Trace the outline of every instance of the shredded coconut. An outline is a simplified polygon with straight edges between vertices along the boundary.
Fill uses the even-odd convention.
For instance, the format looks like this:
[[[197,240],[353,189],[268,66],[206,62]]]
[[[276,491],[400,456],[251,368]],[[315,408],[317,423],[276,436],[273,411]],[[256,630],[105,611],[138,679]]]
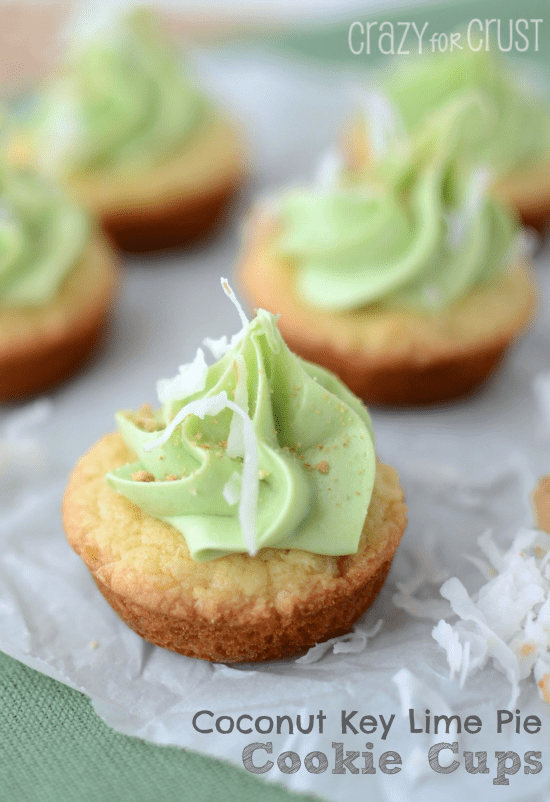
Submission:
[[[458,248],[463,244],[472,222],[480,211],[492,178],[491,173],[486,167],[478,167],[472,171],[465,195],[464,201],[461,209],[448,215],[448,241],[452,248]]]
[[[335,189],[339,182],[344,164],[344,159],[341,151],[335,148],[331,148],[324,153],[317,167],[314,180],[315,186],[322,192],[329,192]]]
[[[330,639],[313,647],[304,655],[296,660],[296,665],[309,665],[319,661],[332,648],[334,654],[343,653],[361,653],[365,648],[368,640],[378,634],[381,629],[384,621],[381,619],[369,630],[365,630],[356,624],[352,632],[346,635]]]
[[[234,366],[236,373],[236,382],[234,398],[235,402],[242,410],[249,410],[247,379],[247,371],[244,357],[240,354],[235,354],[234,361]],[[230,458],[241,457],[244,455],[244,420],[239,416],[234,414],[231,421],[227,443],[226,453]]]
[[[235,347],[244,334],[249,322],[238,300],[227,279],[222,277],[220,281],[223,289],[228,298],[232,301],[238,311],[242,326],[241,330],[234,334],[229,342],[226,334],[217,339],[205,338],[203,343],[210,351],[215,359],[219,359],[227,353],[231,348]]]
[[[238,300],[234,292],[229,284],[228,279],[222,277],[220,280],[223,289],[225,293],[234,304],[239,314],[243,328],[247,328],[249,321],[244,312],[241,305]]]
[[[242,479],[240,474],[235,471],[226,483],[222,492],[224,498],[231,507],[239,501],[241,494],[241,487]]]
[[[190,396],[205,389],[207,376],[208,366],[206,363],[203,350],[198,348],[194,361],[190,363],[179,366],[179,373],[173,379],[160,379],[157,383],[157,396],[160,403],[164,404],[168,402],[182,399]]]
[[[158,439],[143,446],[143,450],[148,452],[166,443],[176,428],[191,414],[203,419],[205,415],[214,416],[220,413],[224,408],[228,408],[242,417],[244,423],[243,432],[243,445],[244,455],[242,479],[242,488],[239,505],[239,519],[248,553],[253,556],[257,553],[256,530],[257,507],[259,486],[258,453],[256,438],[252,423],[246,411],[228,398],[224,390],[217,395],[207,398],[197,399],[185,405],[177,414]]]
[[[430,618],[436,621],[450,612],[448,603],[432,596],[421,598],[415,594],[432,586],[439,586],[449,575],[449,571],[437,561],[435,551],[435,535],[425,537],[424,544],[416,544],[414,548],[406,551],[410,561],[406,568],[406,581],[395,581],[397,591],[393,597],[393,601],[396,606],[407,611],[410,615],[420,618]]]
[[[453,612],[461,619],[453,626],[442,619],[432,631],[433,638],[446,650],[451,679],[459,672],[461,686],[468,676],[484,666],[489,659],[506,675],[513,687],[509,707],[515,704],[519,691],[519,682],[534,673],[542,699],[550,702],[550,536],[543,532],[524,529],[517,534],[508,550],[503,554],[488,533],[484,533],[477,541],[489,562],[480,561],[483,574],[493,574],[474,596],[470,597],[460,580],[454,577],[444,583],[440,592],[450,602]]]
[[[390,143],[405,129],[394,106],[386,96],[378,91],[360,92],[358,99],[364,110],[366,123],[369,133],[369,144],[374,161],[380,160],[387,151]]]
[[[511,244],[507,262],[513,264],[519,261],[523,261],[533,258],[540,244],[540,240],[536,231],[526,228],[522,228],[516,235]]]
[[[392,681],[396,685],[400,699],[402,716],[407,716],[410,709],[414,708],[414,698],[418,699],[424,705],[432,710],[436,710],[442,714],[447,716],[452,714],[452,710],[442,696],[435,690],[417,677],[408,668],[402,668],[397,673],[392,676]]]

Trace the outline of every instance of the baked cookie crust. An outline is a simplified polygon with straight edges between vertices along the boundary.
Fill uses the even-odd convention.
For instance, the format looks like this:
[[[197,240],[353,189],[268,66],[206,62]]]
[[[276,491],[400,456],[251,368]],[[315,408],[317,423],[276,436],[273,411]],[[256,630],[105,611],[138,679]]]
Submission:
[[[190,244],[203,238],[217,226],[223,225],[231,202],[245,178],[245,170],[240,139],[234,127],[222,116],[209,114],[181,151],[168,160],[148,169],[124,172],[110,171],[104,174],[97,172],[71,176],[67,181],[67,189],[79,203],[101,219],[104,230],[115,246],[127,252],[144,253]]]
[[[54,300],[46,305],[34,307],[0,307],[0,401],[15,401],[46,390],[69,377],[93,350],[100,336],[113,302],[117,280],[116,258],[104,238],[98,235],[89,244],[81,260],[66,278]]]
[[[315,309],[301,301],[294,288],[294,272],[292,266],[275,255],[272,245],[277,226],[271,217],[264,215],[252,220],[249,225],[248,243],[237,269],[237,279],[250,305],[281,314],[278,325],[289,348],[304,358],[317,363],[336,373],[354,393],[370,403],[399,405],[436,403],[466,395],[487,378],[499,362],[511,342],[531,320],[535,304],[535,291],[529,269],[521,264],[514,265],[500,278],[480,288],[441,313],[430,315],[404,310],[389,310],[375,305],[351,311],[333,312]]]
[[[64,526],[70,545],[83,559],[102,594],[126,624],[150,642],[185,655],[217,662],[239,662],[289,658],[324,640],[347,633],[380,591],[406,525],[406,505],[396,472],[387,465],[378,464],[374,489],[357,554],[337,558],[295,550],[262,549],[255,557],[240,553],[204,563],[192,561],[184,538],[175,528],[150,516],[107,486],[104,479],[106,471],[136,459],[117,433],[103,437],[80,461],[71,476],[63,505]]]

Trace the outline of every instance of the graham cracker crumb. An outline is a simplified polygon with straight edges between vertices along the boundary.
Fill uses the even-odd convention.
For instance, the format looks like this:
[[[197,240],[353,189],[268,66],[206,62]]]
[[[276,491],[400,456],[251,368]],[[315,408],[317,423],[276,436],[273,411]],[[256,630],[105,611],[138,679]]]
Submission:
[[[316,464],[315,463],[315,468],[320,472],[326,475],[329,471],[329,465],[327,461],[323,460]]]
[[[144,470],[139,470],[131,475],[131,479],[135,481],[142,482],[154,482],[155,478],[154,474],[148,471]]]

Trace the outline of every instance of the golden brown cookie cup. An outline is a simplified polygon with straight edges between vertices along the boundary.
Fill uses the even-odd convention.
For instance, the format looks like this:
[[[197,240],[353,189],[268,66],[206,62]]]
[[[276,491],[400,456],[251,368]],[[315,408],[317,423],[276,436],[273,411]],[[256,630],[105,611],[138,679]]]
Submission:
[[[295,550],[262,549],[255,557],[240,553],[204,563],[193,562],[182,534],[169,525],[151,517],[105,484],[105,472],[135,459],[118,434],[104,436],[80,461],[71,476],[63,505],[64,526],[70,545],[83,559],[102,594],[125,623],[150,642],[178,653],[215,662],[244,662],[295,657],[320,641],[347,633],[380,591],[406,525],[406,508],[397,476],[391,467],[378,464],[375,485],[357,554],[341,557],[331,557]]]
[[[536,165],[515,171],[498,179],[493,186],[494,194],[510,207],[516,210],[523,224],[536,230],[542,236],[550,226],[550,152],[546,158]],[[342,147],[347,165],[354,172],[363,170],[372,161],[364,124],[356,119],[346,129],[342,138]]]
[[[17,401],[49,389],[70,376],[93,351],[101,334],[113,301],[117,274],[115,257],[103,237],[97,236],[89,245],[86,253],[64,281],[56,298],[47,304],[36,307],[0,307],[0,401]]]
[[[480,288],[441,313],[432,315],[370,306],[356,310],[337,312],[316,309],[303,302],[296,293],[293,266],[277,257],[273,245],[276,235],[275,223],[266,216],[258,217],[250,222],[248,244],[237,270],[237,279],[250,305],[281,314],[279,328],[290,348],[304,358],[317,363],[336,373],[352,391],[369,403],[395,405],[430,404],[458,398],[472,391],[490,375],[511,343],[532,318],[535,302],[535,291],[529,270],[523,265],[515,265],[503,277]]]
[[[240,139],[232,125],[220,116],[209,115],[205,122],[198,126],[191,139],[179,153],[147,170],[93,172],[70,176],[66,186],[76,200],[101,220],[104,230],[115,246],[129,253],[145,253],[181,247],[200,241],[225,222],[232,201],[245,180],[245,171]]]

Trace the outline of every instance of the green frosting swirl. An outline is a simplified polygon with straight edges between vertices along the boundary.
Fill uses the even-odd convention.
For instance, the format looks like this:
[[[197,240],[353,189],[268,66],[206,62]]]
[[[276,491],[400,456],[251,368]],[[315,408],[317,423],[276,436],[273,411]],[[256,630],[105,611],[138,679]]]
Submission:
[[[477,52],[465,47],[453,52],[418,57],[414,60],[401,60],[385,81],[384,89],[395,104],[408,130],[415,135],[427,121],[435,109],[448,102],[475,91],[480,94],[488,119],[483,135],[475,139],[474,158],[489,165],[496,175],[506,175],[515,169],[533,165],[541,158],[550,160],[550,106],[533,93],[527,95],[511,65],[482,48]],[[463,134],[467,136],[467,120],[462,120]]]
[[[418,139],[393,149],[369,171],[368,183],[342,184],[328,191],[294,191],[283,198],[279,207],[280,233],[275,245],[278,256],[288,260],[296,271],[296,291],[307,303],[320,309],[347,310],[374,304],[409,308],[425,312],[443,309],[493,277],[507,265],[515,231],[514,221],[510,213],[483,190],[489,176],[480,169],[472,170],[469,144],[461,134],[462,126],[481,131],[485,123],[480,110],[479,97],[475,94],[454,101],[432,116],[430,124]]]
[[[63,280],[79,261],[89,239],[89,221],[85,214],[68,200],[61,191],[30,169],[9,168],[0,166],[0,306],[31,306],[47,304],[56,296]]]
[[[258,451],[259,465],[259,488],[256,525],[256,548],[300,549],[327,555],[342,555],[356,552],[371,496],[375,472],[375,456],[372,429],[366,408],[334,375],[291,354],[280,335],[273,315],[261,309],[221,359],[206,369],[204,388],[181,400],[166,402],[158,412],[119,413],[116,420],[124,441],[138,456],[138,461],[107,473],[107,484],[139,506],[146,513],[171,524],[183,534],[194,560],[203,561],[247,550],[237,512],[238,505],[223,494],[229,483],[238,486],[243,470],[243,457],[228,455],[234,412],[227,408],[213,415],[187,415],[163,446],[147,453],[142,446],[152,443],[189,401],[212,398],[224,391],[250,416]]]
[[[168,158],[189,139],[205,112],[206,102],[182,73],[180,65],[151,13],[140,9],[128,15],[109,31],[98,35],[76,54],[65,75],[49,89],[38,117],[36,138],[45,166],[56,171],[88,171],[148,167]]]

